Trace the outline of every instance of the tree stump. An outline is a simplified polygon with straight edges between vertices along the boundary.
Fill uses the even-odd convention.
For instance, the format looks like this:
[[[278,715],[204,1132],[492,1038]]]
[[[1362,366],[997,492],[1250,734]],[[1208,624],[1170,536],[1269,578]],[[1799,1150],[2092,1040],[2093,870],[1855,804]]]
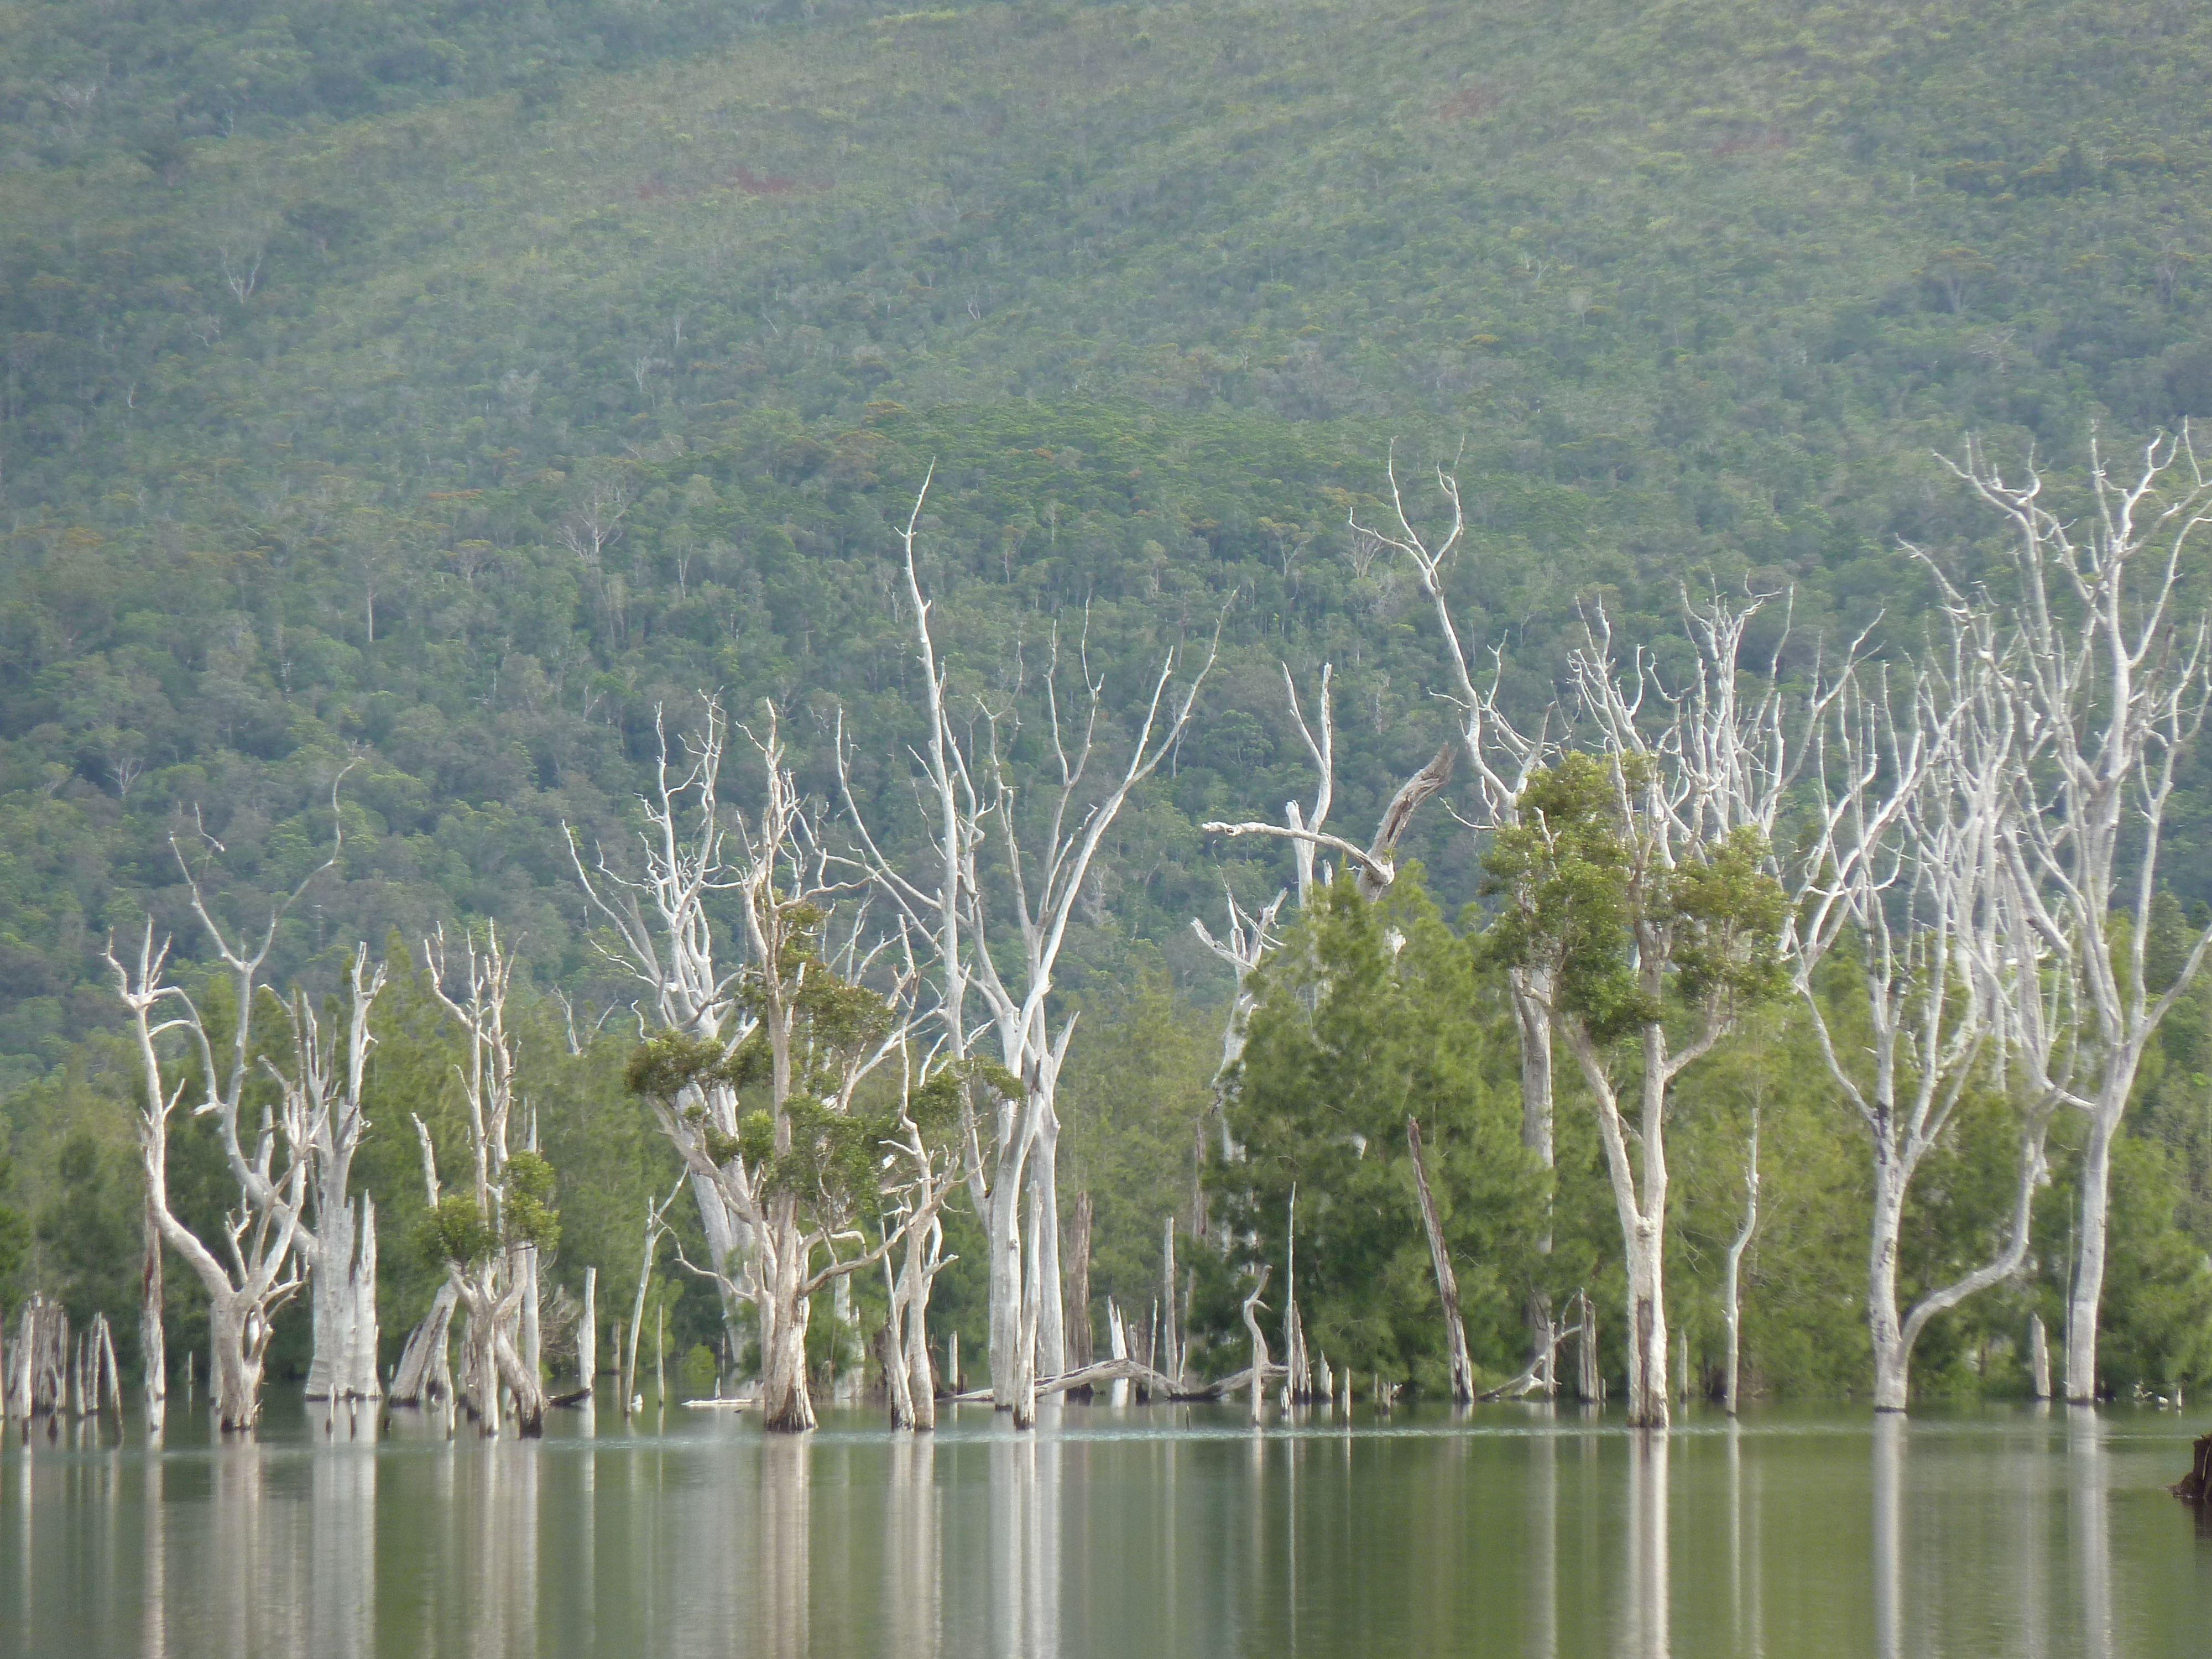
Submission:
[[[2203,1506],[2212,1502],[2212,1433],[2197,1438],[2194,1443],[2192,1468],[2188,1475],[2170,1488],[2174,1495],[2196,1505]]]

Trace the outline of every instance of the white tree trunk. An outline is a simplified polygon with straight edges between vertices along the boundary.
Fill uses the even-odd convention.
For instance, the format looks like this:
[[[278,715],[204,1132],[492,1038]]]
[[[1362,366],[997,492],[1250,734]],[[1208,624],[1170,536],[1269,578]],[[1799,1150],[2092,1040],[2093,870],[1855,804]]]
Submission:
[[[1724,1263],[1723,1310],[1727,1345],[1723,1406],[1731,1419],[1739,1414],[1741,1350],[1741,1269],[1742,1259],[1755,1233],[1759,1219],[1759,1108],[1753,1103],[1746,1163],[1746,1205],[1743,1220],[1727,1252]]]
[[[1627,1310],[1628,1421],[1634,1426],[1663,1428],[1669,1425],[1667,1339],[1660,1226],[1639,1218],[1625,1222],[1628,1289]]]
[[[1038,1256],[1038,1299],[1036,1310],[1036,1351],[1033,1369],[1037,1378],[1056,1378],[1066,1370],[1064,1282],[1060,1260],[1056,1175],[1059,1122],[1050,1099],[1046,1101],[1030,1166],[1033,1192],[1029,1243]]]
[[[1897,1301],[1897,1274],[1905,1191],[1891,1162],[1878,1151],[1875,1164],[1868,1312],[1875,1369],[1874,1406],[1876,1412],[1904,1412],[1909,1405],[1909,1354]]]
[[[2048,1342],[2043,1321],[2039,1314],[2029,1316],[2027,1345],[2033,1396],[2038,1401],[2047,1401],[2051,1396],[2051,1377]]]
[[[2093,1114],[2079,1168],[2079,1237],[2069,1300],[2065,1345],[2065,1398],[2073,1404],[2094,1404],[2097,1397],[2097,1353],[2101,1295],[2106,1270],[2112,1145],[2118,1126],[2119,1111],[2106,1109]]]
[[[394,1405],[418,1406],[441,1396],[437,1384],[444,1383],[443,1395],[450,1398],[448,1350],[451,1316],[459,1299],[450,1279],[440,1285],[430,1310],[410,1334],[393,1376],[390,1397]]]
[[[1407,1135],[1422,1218],[1437,1285],[1445,1329],[1450,1390],[1455,1405],[1470,1405],[1474,1400],[1474,1376],[1456,1281],[1428,1179],[1418,1120],[1408,1115]]]
[[[147,1425],[149,1434],[159,1435],[165,1427],[167,1395],[164,1316],[164,1272],[161,1231],[149,1198],[143,1219],[143,1255],[142,1268],[142,1346]]]
[[[581,1316],[577,1329],[579,1391],[588,1397],[594,1393],[596,1384],[597,1365],[596,1287],[597,1267],[586,1268]]]
[[[210,1297],[211,1401],[222,1432],[248,1432],[258,1425],[265,1351],[270,1331],[252,1297],[232,1291]]]

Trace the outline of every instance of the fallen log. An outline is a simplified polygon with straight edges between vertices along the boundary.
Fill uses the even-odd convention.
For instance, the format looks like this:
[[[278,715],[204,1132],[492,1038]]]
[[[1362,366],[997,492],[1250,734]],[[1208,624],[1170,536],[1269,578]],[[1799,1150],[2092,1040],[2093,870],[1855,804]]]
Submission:
[[[1520,1398],[1545,1386],[1547,1375],[1555,1371],[1557,1349],[1568,1336],[1578,1335],[1581,1327],[1577,1324],[1553,1330],[1544,1352],[1539,1354],[1522,1372],[1509,1382],[1480,1394],[1477,1398],[1482,1403],[1493,1403],[1503,1400]]]
[[[1036,1390],[1040,1395],[1123,1379],[1143,1383],[1153,1398],[1187,1403],[1212,1402],[1250,1385],[1250,1367],[1209,1382],[1178,1385],[1161,1371],[1133,1358],[1107,1358],[1037,1382]],[[982,1403],[992,1400],[992,1389],[983,1387],[949,1396],[953,1403]],[[1287,1376],[1287,1367],[1273,1362],[1266,1367],[1263,1381]]]

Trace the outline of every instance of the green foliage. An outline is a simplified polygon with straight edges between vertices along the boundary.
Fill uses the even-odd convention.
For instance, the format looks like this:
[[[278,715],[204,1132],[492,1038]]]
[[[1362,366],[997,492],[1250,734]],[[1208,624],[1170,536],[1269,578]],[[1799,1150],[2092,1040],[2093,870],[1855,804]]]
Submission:
[[[1442,1352],[1436,1286],[1414,1193],[1407,1120],[1421,1120],[1436,1198],[1458,1268],[1462,1308],[1478,1365],[1509,1374],[1521,1364],[1521,1310],[1542,1272],[1536,1249],[1547,1192],[1543,1170],[1521,1145],[1516,1049],[1494,984],[1479,979],[1473,954],[1441,922],[1414,873],[1402,874],[1383,902],[1366,903],[1346,881],[1316,890],[1310,913],[1259,976],[1248,1045],[1235,1081],[1227,1118],[1242,1158],[1212,1163],[1206,1176],[1231,1237],[1256,1236],[1261,1259],[1276,1264],[1270,1306],[1282,1306],[1291,1191],[1297,1191],[1297,1291],[1314,1341],[1334,1363],[1409,1377],[1434,1372]]]
[[[0,1203],[0,1283],[13,1278],[27,1249],[31,1235],[30,1223],[18,1209]],[[0,1191],[8,1190],[12,1173],[12,1160],[0,1157]]]
[[[500,1247],[500,1237],[481,1206],[470,1195],[452,1192],[444,1195],[418,1225],[416,1237],[420,1250],[432,1261],[467,1266],[490,1255]]]
[[[1640,822],[1635,805],[1650,783],[1648,761],[1572,753],[1532,777],[1521,797],[1522,823],[1498,831],[1484,859],[1489,891],[1506,900],[1486,946],[1495,960],[1508,965],[1542,964],[1553,973],[1558,1011],[1581,1019],[1597,1042],[1606,1043],[1665,1017],[1667,994],[1680,1006],[1727,1017],[1782,995],[1788,987],[1778,946],[1788,905],[1782,887],[1765,869],[1767,846],[1757,830],[1739,827],[1723,841],[1689,849],[1672,869],[1658,864],[1655,828]]]
[[[1661,1017],[1662,1009],[1638,981],[1631,933],[1642,919],[1634,884],[1638,858],[1623,796],[1645,784],[1644,766],[1637,757],[1622,757],[1617,766],[1599,757],[1575,752],[1530,778],[1520,801],[1524,823],[1499,832],[1484,859],[1487,891],[1507,899],[1486,944],[1498,962],[1510,966],[1542,965],[1553,970],[1559,1011],[1580,1018],[1599,1042],[1607,1042]]]
[[[501,1218],[510,1241],[532,1245],[549,1253],[558,1245],[560,1216],[550,1206],[556,1182],[553,1168],[540,1154],[524,1150],[510,1154],[503,1172]]]
[[[130,1091],[96,945],[147,908],[198,952],[165,837],[195,811],[227,848],[222,898],[247,915],[328,845],[328,780],[346,757],[347,860],[279,930],[275,975],[329,989],[336,945],[435,918],[495,917],[586,1009],[626,1003],[580,924],[562,826],[623,845],[658,706],[777,698],[805,788],[834,799],[827,737],[842,713],[860,798],[898,857],[924,833],[896,757],[917,737],[890,526],[934,460],[921,569],[960,702],[1033,681],[1049,617],[1085,606],[1112,749],[1160,653],[1228,610],[1222,657],[1192,736],[1116,823],[1100,892],[1073,928],[1060,982],[1088,1010],[1064,1082],[1068,1148],[1099,1205],[1099,1285],[1141,1302],[1156,1272],[1159,1218],[1185,1211],[1222,975],[1186,927],[1231,885],[1263,899],[1288,873],[1279,846],[1203,847],[1194,824],[1282,800],[1310,786],[1275,665],[1339,666],[1339,824],[1363,824],[1441,738],[1434,641],[1403,569],[1365,562],[1343,526],[1383,462],[1459,454],[1471,537],[1447,592],[1474,636],[1511,639],[1504,695],[1522,712],[1548,698],[1584,595],[1670,670],[1684,574],[1795,586],[1799,646],[1887,617],[1876,648],[1910,645],[1928,592],[1899,539],[1951,547],[1971,572],[1993,532],[1927,458],[1966,429],[2070,457],[2092,417],[2115,432],[2212,412],[2212,217],[2201,105],[2212,19],[2154,0],[1798,9],[1754,0],[1623,7],[1006,8],[875,17],[860,3],[765,10],[680,3],[91,5],[32,0],[0,9],[0,1098],[19,1213],[64,1218],[60,1147],[87,1127],[106,1149],[91,1214],[125,1239]],[[643,1204],[677,1170],[635,1097],[622,1036],[580,1043],[533,997],[522,1061],[563,1191],[560,1274],[631,1273]],[[1786,1387],[1849,1377],[1851,1125],[1822,1117],[1809,1082],[1768,1107],[1806,1200],[1778,1207],[1755,1257],[1795,1308],[1753,1345]],[[2148,1212],[2212,1246],[2212,1044],[2196,996],[2162,1036],[2141,1106]],[[1618,848],[1596,811],[1544,879],[1580,1010],[1610,1031],[1652,1012],[1620,972]],[[1678,1000],[1765,995],[1770,901],[1727,848],[1676,884]],[[380,1011],[371,1121],[456,1145],[448,1036],[421,988],[396,982]],[[1724,1231],[1737,1049],[1684,1082],[1685,1266],[1694,1284]],[[1563,1098],[1553,1279],[1601,1285],[1612,1248],[1571,1080]],[[400,1238],[424,1218],[412,1142],[380,1132],[356,1167]],[[236,1198],[204,1120],[179,1124],[172,1185],[198,1226]],[[2185,902],[2207,892],[2208,790],[2190,760],[2166,864]],[[1478,896],[1475,847],[1431,814],[1410,843],[1448,908]],[[434,1264],[401,1249],[380,1259],[394,1340],[428,1298]],[[973,1217],[954,1212],[947,1317],[970,1320]],[[2124,1300],[2185,1283],[2162,1224]],[[832,1126],[790,1176],[836,1186],[854,1151]],[[1917,1243],[1930,1273],[1973,1234],[1962,1203]],[[95,1273],[58,1232],[13,1277]],[[909,1103],[935,1134],[956,1119],[956,1080],[940,1073]],[[875,1017],[858,997],[817,1009],[830,1050]],[[712,1328],[712,1296],[684,1286],[670,1306],[687,1343]],[[1962,1309],[1958,1364],[1997,1351],[2002,1331]],[[198,1340],[197,1291],[176,1278],[173,1352]],[[711,1060],[757,1097],[765,1054],[745,1047]],[[716,1158],[774,1146],[753,1103]],[[1033,725],[1009,744],[1018,785],[1048,760]],[[2152,943],[2154,985],[2176,968],[2170,917]]]

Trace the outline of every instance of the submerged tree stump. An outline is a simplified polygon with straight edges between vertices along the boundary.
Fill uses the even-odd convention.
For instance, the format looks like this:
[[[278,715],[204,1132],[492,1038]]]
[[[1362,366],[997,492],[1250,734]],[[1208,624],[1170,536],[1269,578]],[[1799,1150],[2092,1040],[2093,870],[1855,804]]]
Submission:
[[[2192,1468],[2188,1475],[2170,1488],[2174,1495],[2200,1507],[2212,1503],[2212,1433],[2197,1438],[2194,1443]]]

